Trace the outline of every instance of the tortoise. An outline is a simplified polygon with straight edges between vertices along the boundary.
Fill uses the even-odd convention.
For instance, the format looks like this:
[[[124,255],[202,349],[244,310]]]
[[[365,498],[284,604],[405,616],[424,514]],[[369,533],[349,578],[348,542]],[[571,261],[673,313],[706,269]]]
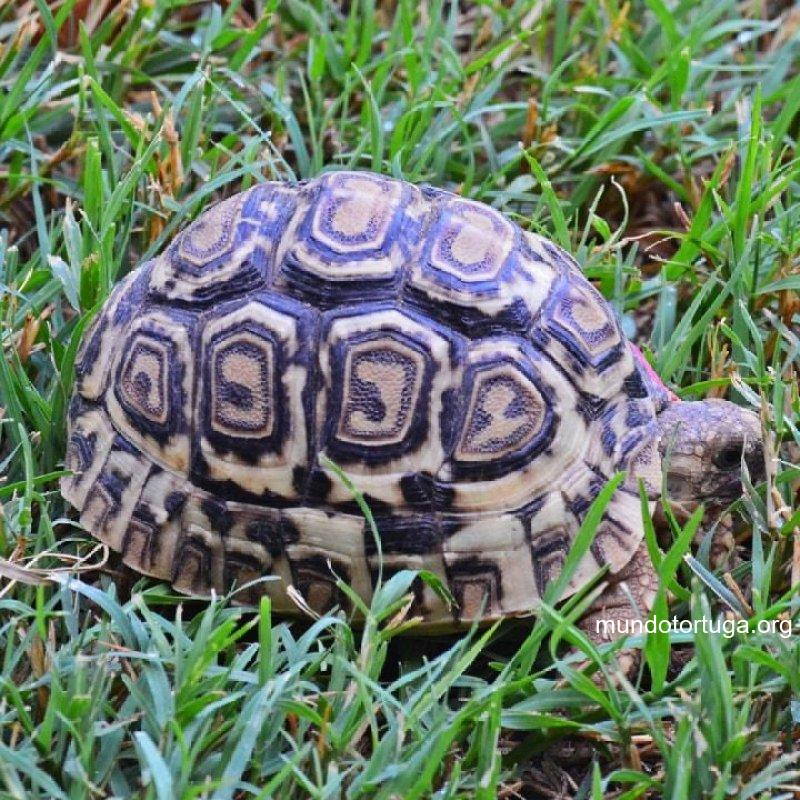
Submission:
[[[524,230],[497,210],[441,189],[415,185],[370,173],[338,171],[295,185],[266,181],[214,205],[178,235],[160,256],[141,265],[120,282],[87,332],[76,360],[76,390],[71,403],[63,496],[80,511],[80,523],[138,571],[170,582],[178,591],[203,597],[238,587],[245,603],[270,594],[275,612],[297,613],[290,584],[315,612],[349,605],[337,577],[368,601],[379,576],[405,569],[428,570],[443,579],[456,603],[447,603],[423,581],[414,582],[412,612],[428,632],[458,629],[474,621],[530,614],[560,571],[587,510],[610,477],[623,470],[625,479],[610,499],[591,545],[563,592],[566,597],[608,565],[605,588],[581,622],[592,637],[603,638],[592,618],[647,614],[656,592],[656,578],[644,545],[640,481],[652,507],[662,491],[662,460],[670,449],[666,485],[681,502],[733,500],[742,490],[742,462],[756,475],[762,459],[757,415],[724,400],[677,402],[624,335],[614,312],[567,253],[546,238]],[[377,540],[335,465],[363,494],[380,532]]]

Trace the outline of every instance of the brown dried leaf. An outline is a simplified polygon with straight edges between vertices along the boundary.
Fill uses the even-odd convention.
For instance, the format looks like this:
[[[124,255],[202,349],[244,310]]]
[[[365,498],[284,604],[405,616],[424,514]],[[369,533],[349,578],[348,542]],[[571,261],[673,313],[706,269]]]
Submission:
[[[25,318],[17,347],[18,356],[22,364],[26,363],[32,350],[41,326],[41,319],[28,312]]]
[[[528,102],[527,114],[522,136],[522,144],[524,149],[528,149],[536,138],[538,130],[538,105],[536,99],[531,97]]]

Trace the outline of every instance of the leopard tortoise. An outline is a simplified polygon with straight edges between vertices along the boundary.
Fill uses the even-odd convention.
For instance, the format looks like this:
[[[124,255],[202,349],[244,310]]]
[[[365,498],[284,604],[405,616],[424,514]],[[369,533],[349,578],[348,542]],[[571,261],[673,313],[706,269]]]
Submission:
[[[431,631],[458,628],[482,610],[485,619],[529,613],[561,567],[586,510],[611,476],[623,470],[627,477],[608,505],[591,547],[570,580],[565,597],[608,564],[607,586],[584,621],[589,633],[592,614],[627,616],[649,610],[656,581],[643,542],[639,479],[655,501],[662,485],[661,459],[668,439],[671,453],[667,485],[685,501],[733,497],[740,489],[740,460],[757,465],[759,431],[756,416],[722,400],[678,404],[624,337],[614,313],[565,252],[486,206],[445,191],[360,172],[334,172],[296,186],[266,182],[214,205],[178,236],[161,256],[138,267],[118,285],[87,333],[78,356],[62,494],[79,510],[81,523],[138,571],[169,581],[180,591],[200,596],[249,584],[244,600],[266,591],[278,612],[297,612],[286,589],[291,584],[316,611],[348,603],[335,582],[338,575],[368,600],[378,573],[379,549],[350,492],[329,465],[334,461],[363,493],[376,518],[384,576],[404,568],[431,570],[445,581],[457,603],[448,606],[424,582],[415,583],[414,609]],[[251,582],[266,574],[281,580]]]

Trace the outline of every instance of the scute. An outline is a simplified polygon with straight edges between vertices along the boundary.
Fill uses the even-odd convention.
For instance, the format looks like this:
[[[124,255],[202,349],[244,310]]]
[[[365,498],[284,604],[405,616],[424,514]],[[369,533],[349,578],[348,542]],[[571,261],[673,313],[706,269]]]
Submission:
[[[463,200],[446,192],[437,191],[430,194],[430,207],[418,256],[409,261],[408,276],[403,292],[404,300],[435,320],[471,338],[496,334],[525,333],[530,330],[561,269],[542,256],[536,246],[536,239],[518,229],[497,212],[481,204]],[[469,243],[478,250],[471,260],[463,254]]]
[[[495,286],[499,276],[507,265],[517,237],[517,232],[508,220],[488,206],[454,197],[440,202],[420,258],[424,273],[444,286],[464,288],[483,285],[489,288]]]
[[[192,472],[200,486],[213,490],[217,484],[232,484],[252,495],[297,502],[302,498],[292,479],[293,468],[307,468],[308,453],[306,409],[309,402],[309,343],[314,323],[314,315],[298,303],[272,293],[251,294],[248,299],[225,304],[203,316],[199,337],[200,367],[196,399],[194,437],[196,444]]]
[[[581,398],[573,385],[547,357],[535,349],[530,342],[510,337],[496,337],[473,343],[466,358],[465,379],[459,394],[462,400],[455,443],[449,458],[437,477],[452,490],[450,512],[491,514],[514,510],[548,490],[580,460],[585,449],[588,430],[586,422],[574,411]]]
[[[465,465],[501,461],[513,454],[525,453],[529,457],[534,457],[550,443],[555,433],[556,422],[553,408],[555,399],[552,390],[535,377],[536,371],[523,369],[512,359],[495,359],[475,364],[471,372],[469,400],[466,407],[465,424],[454,454],[454,460]]]
[[[418,191],[410,185],[386,180],[364,173],[341,172],[328,175],[300,190],[299,208],[294,225],[286,231],[275,286],[322,308],[333,307],[349,300],[370,298],[377,299],[390,297],[399,287],[406,264],[413,250],[419,224],[416,218],[421,205]]]
[[[533,330],[533,338],[540,350],[565,367],[566,371],[582,391],[607,400],[620,392],[624,380],[636,367],[618,321],[599,293],[577,272],[568,273],[554,284],[544,307],[540,324]]]
[[[460,385],[461,371],[459,353],[463,346],[459,338],[413,314],[402,312],[392,305],[378,304],[330,313],[323,322],[319,355],[320,380],[316,406],[319,429],[316,447],[322,458],[328,458],[341,465],[350,478],[372,498],[381,502],[402,506],[404,501],[398,479],[402,475],[438,472],[445,458],[446,435],[443,429],[443,417],[448,414],[449,395]],[[332,480],[328,503],[352,502],[352,494],[338,481]],[[326,470],[331,480],[336,476]]]
[[[77,394],[87,399],[98,400],[105,390],[108,376],[107,365],[115,356],[123,340],[121,334],[140,309],[146,293],[151,264],[145,264],[129,274],[117,284],[100,313],[95,317],[84,335],[76,357],[75,366],[75,380]]]
[[[160,309],[145,312],[130,323],[127,334],[112,363],[110,374],[112,379],[105,393],[105,403],[115,428],[129,440],[151,454],[156,462],[185,475],[189,467],[191,444],[191,400],[193,392],[194,361],[192,343],[193,319],[185,315]]]
[[[278,183],[265,183],[213,205],[178,236],[154,264],[149,292],[154,299],[183,304],[204,305],[265,286],[275,258],[277,247],[296,207],[296,192]]]
[[[368,601],[378,578],[403,569],[428,569],[444,579],[459,604],[451,610],[425,583],[415,581],[413,609],[432,631],[468,623],[480,611],[486,618],[529,613],[558,575],[588,508],[609,479],[622,469],[628,477],[611,499],[592,546],[566,588],[573,592],[606,564],[615,572],[625,565],[643,538],[638,481],[654,499],[661,485],[652,388],[637,366],[613,312],[565,252],[544,238],[521,230],[496,210],[447,192],[356,172],[338,172],[295,186],[267,182],[213,206],[176,238],[163,254],[121,281],[87,333],[76,361],[76,396],[72,403],[63,495],[80,510],[80,522],[136,568],[193,595],[227,591],[234,583],[247,603],[266,592],[279,613],[297,611],[285,589],[292,583],[313,612],[350,603],[336,583],[341,577]],[[331,462],[364,494],[376,520],[379,541]]]

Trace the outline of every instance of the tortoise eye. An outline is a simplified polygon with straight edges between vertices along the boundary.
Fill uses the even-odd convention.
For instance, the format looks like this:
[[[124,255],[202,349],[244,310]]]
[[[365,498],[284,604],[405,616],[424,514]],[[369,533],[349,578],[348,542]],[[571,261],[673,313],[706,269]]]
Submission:
[[[732,445],[727,445],[718,451],[713,460],[714,464],[719,468],[725,470],[731,470],[740,466],[742,455],[742,444],[734,444]]]

